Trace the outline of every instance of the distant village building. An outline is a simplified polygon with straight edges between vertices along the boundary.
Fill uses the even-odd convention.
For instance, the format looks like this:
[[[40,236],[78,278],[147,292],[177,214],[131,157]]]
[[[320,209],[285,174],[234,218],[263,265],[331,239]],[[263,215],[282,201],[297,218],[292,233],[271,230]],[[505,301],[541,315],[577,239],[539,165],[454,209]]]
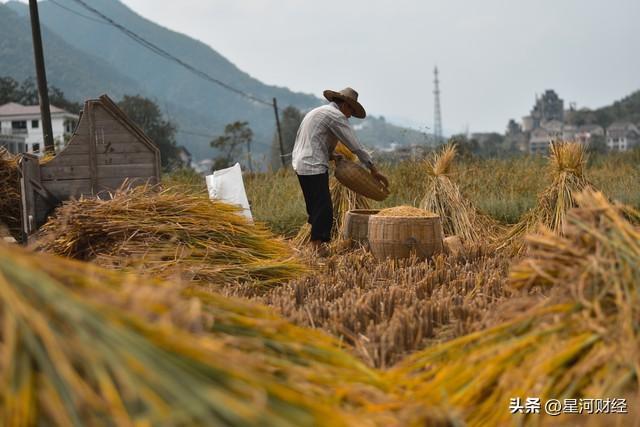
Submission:
[[[0,144],[14,154],[23,152],[41,155],[44,151],[44,143],[40,110],[40,106],[27,106],[12,102],[0,106]],[[64,147],[65,136],[72,134],[78,121],[78,116],[52,105],[50,106],[53,136],[57,149]]]
[[[521,151],[533,154],[547,154],[550,141],[557,140],[564,140],[575,141],[585,145],[592,143],[596,137],[602,140],[606,137],[608,147],[612,150],[625,150],[638,143],[637,133],[638,129],[630,123],[613,125],[605,131],[601,126],[592,124],[577,126],[565,123],[564,120],[575,108],[574,104],[569,111],[564,111],[564,101],[552,90],[546,90],[541,97],[536,97],[536,101],[529,115],[524,117],[520,126],[513,118],[508,123],[505,135],[506,140],[514,143]]]
[[[402,145],[394,142],[385,148],[378,148],[376,151],[376,158],[382,161],[396,162],[401,161],[410,160],[415,161],[426,157],[430,151],[430,147],[425,144],[420,144]]]
[[[549,132],[543,128],[539,127],[534,129],[530,132],[529,141],[528,145],[530,154],[546,154],[548,150],[549,142],[552,138]]]
[[[541,126],[543,123],[555,120],[555,121],[564,122],[564,101],[552,90],[546,90],[544,94],[540,97],[536,97],[536,101],[530,115],[523,118],[523,132],[529,132]]]
[[[640,144],[640,131],[637,126],[630,122],[615,122],[608,127],[606,131],[606,143],[609,150],[616,151],[626,151]]]
[[[601,126],[594,124],[580,125],[576,131],[575,140],[581,143],[586,144],[590,142],[594,137],[599,137],[604,138],[605,134],[605,130]]]
[[[507,128],[505,134],[505,144],[518,148],[516,149],[521,152],[526,152],[528,149],[528,138],[527,134],[523,132],[522,126],[512,119],[507,123]]]

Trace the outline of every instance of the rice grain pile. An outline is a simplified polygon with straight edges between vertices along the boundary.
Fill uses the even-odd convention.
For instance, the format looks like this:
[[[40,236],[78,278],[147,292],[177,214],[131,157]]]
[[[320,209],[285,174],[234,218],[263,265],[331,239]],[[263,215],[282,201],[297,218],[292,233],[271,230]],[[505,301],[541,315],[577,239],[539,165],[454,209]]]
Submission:
[[[381,210],[375,215],[386,217],[437,217],[438,215],[428,211],[411,206],[405,205],[383,209]]]
[[[112,199],[83,198],[65,202],[42,228],[36,245],[37,249],[114,268],[136,270],[142,273],[165,278],[177,275],[197,283],[214,286],[231,282],[258,282],[262,285],[281,283],[307,270],[296,258],[287,243],[274,237],[263,225],[251,223],[239,213],[239,208],[222,202],[209,200],[205,194],[189,194],[178,189],[168,188],[161,191],[151,187],[141,186],[132,189],[124,188],[115,193]]]

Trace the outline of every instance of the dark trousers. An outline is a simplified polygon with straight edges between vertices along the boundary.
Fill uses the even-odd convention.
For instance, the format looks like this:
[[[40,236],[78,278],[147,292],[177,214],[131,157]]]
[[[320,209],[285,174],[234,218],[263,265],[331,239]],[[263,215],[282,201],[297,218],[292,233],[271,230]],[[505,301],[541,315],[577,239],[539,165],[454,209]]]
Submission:
[[[311,240],[326,242],[331,241],[331,230],[333,223],[333,209],[329,186],[329,177],[327,172],[322,174],[312,175],[298,175],[298,179],[304,196],[308,218],[308,222],[311,226]]]

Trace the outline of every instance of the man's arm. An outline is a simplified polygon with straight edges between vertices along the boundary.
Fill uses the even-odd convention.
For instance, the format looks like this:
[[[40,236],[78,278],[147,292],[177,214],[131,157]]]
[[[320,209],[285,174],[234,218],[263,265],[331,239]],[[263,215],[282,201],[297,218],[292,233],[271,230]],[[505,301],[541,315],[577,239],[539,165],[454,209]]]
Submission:
[[[332,132],[350,151],[354,153],[363,164],[370,168],[373,164],[371,157],[364,149],[358,140],[353,130],[345,118],[345,120],[333,119],[330,128]]]
[[[372,175],[387,187],[389,186],[389,181],[383,174],[379,172],[373,163],[370,155],[364,149],[358,140],[353,130],[346,120],[346,118],[343,120],[334,120],[331,129],[334,135],[351,151],[357,156],[360,161],[370,169]]]

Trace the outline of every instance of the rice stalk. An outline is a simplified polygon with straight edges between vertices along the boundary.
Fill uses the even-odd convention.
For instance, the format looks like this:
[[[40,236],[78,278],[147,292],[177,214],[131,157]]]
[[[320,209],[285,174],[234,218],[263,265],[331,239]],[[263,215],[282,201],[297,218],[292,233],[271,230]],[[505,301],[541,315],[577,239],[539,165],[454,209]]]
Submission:
[[[530,292],[538,288],[547,295],[515,319],[435,347],[410,357],[391,371],[389,381],[397,381],[406,392],[405,399],[414,399],[429,405],[442,404],[460,409],[469,425],[501,425],[515,422],[527,425],[538,425],[546,421],[539,415],[512,414],[506,409],[511,398],[539,397],[543,402],[552,398],[605,398],[636,393],[640,390],[640,364],[637,357],[640,344],[637,323],[640,313],[640,232],[600,193],[587,191],[573,196],[579,208],[569,211],[564,221],[564,237],[545,227],[526,239],[529,246],[526,258],[512,268],[511,280],[513,287]]]
[[[224,287],[223,293],[253,299],[275,308],[287,319],[299,325],[322,329],[338,337],[354,347],[355,353],[373,367],[389,367],[407,355],[434,343],[456,337],[485,326],[484,318],[498,306],[502,306],[509,295],[505,286],[510,260],[501,254],[496,256],[487,246],[464,248],[458,256],[439,256],[428,262],[419,262],[414,259],[375,262],[371,254],[361,250],[328,258],[325,264],[312,273],[265,292],[256,292],[252,289],[233,286]]]
[[[18,241],[21,241],[21,212],[20,208],[21,204],[20,198],[20,173],[18,167],[18,157],[8,152],[4,147],[0,147],[0,223],[6,226],[8,233]]]
[[[294,257],[287,243],[274,237],[263,225],[250,223],[246,218],[238,214],[239,208],[219,201],[212,201],[204,194],[190,194],[170,188],[158,191],[154,187],[141,186],[134,188],[122,188],[110,199],[82,198],[65,202],[41,229],[35,249],[82,260],[89,260],[107,267],[140,271],[145,274],[166,278],[179,275],[193,282],[215,286],[223,283],[259,281],[264,285],[280,283],[307,270]]]
[[[488,216],[478,211],[476,207],[467,199],[462,194],[457,184],[452,180],[453,174],[453,164],[457,153],[455,144],[448,144],[440,151],[424,161],[424,166],[427,173],[427,180],[423,197],[419,205],[420,208],[439,215],[441,219],[444,233],[448,236],[456,235],[465,241],[472,243],[489,243],[495,239],[500,228],[497,222]]]
[[[585,169],[587,161],[587,154],[583,145],[575,142],[555,141],[550,143],[549,172],[552,177],[552,183],[538,195],[536,206],[525,214],[519,222],[511,227],[500,239],[498,249],[506,249],[511,251],[515,254],[522,254],[525,247],[524,242],[524,236],[533,232],[542,224],[558,234],[562,233],[568,210],[576,205],[572,194],[592,187],[585,176]]]
[[[195,334],[168,322],[159,321],[153,314],[162,305],[157,301],[126,310],[126,294],[117,292],[100,281],[104,276],[121,283],[129,282],[139,288],[158,287],[134,276],[101,271],[93,266],[32,254],[2,245],[0,251],[0,410],[3,425],[173,425],[350,425],[350,414],[338,407],[332,393],[320,392],[312,399],[296,384],[281,380],[274,368],[285,371],[288,365],[284,358],[270,370],[260,354],[244,350],[240,344],[230,345],[223,336],[203,332]],[[290,375],[303,372],[300,362]],[[41,268],[44,262],[55,275]],[[170,305],[160,309],[171,311]],[[137,311],[149,311],[143,316]]]

